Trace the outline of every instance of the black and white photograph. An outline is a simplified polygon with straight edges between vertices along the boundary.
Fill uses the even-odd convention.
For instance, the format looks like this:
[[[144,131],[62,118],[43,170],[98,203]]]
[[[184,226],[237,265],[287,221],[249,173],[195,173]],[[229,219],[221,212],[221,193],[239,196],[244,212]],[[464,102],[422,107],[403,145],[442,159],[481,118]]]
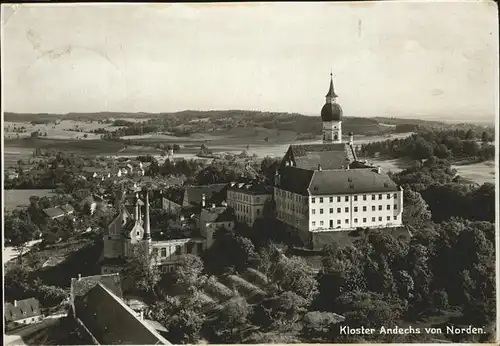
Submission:
[[[447,1],[259,2],[219,3],[5,3],[1,5],[1,63],[4,345],[121,345],[444,343],[497,344],[498,220],[499,25],[496,1]]]

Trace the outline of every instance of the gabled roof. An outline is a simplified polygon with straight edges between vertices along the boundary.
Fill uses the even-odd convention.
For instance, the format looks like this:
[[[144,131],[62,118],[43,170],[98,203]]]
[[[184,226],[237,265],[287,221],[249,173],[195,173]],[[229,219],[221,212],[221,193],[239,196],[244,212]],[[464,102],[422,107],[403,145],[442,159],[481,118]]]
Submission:
[[[75,301],[75,315],[85,326],[100,344],[153,345],[160,344],[167,345],[171,343],[164,338],[152,327],[145,321],[140,319],[134,311],[126,305],[124,301],[110,290],[100,283],[98,283],[87,292],[84,296],[78,297]]]
[[[85,294],[99,283],[103,284],[107,288],[114,293],[118,297],[122,298],[123,296],[120,277],[118,273],[112,274],[99,275],[84,277],[77,279],[71,279],[71,291],[74,298],[85,295]]]
[[[22,319],[29,318],[41,315],[40,304],[38,300],[34,298],[23,299],[25,300],[16,301],[15,304],[10,303],[6,303],[4,307],[5,311],[4,317],[6,322],[14,322]]]
[[[307,188],[315,171],[303,169],[298,167],[288,166],[290,167],[284,167],[279,170],[280,175],[278,187],[283,190],[302,195],[309,195]]]

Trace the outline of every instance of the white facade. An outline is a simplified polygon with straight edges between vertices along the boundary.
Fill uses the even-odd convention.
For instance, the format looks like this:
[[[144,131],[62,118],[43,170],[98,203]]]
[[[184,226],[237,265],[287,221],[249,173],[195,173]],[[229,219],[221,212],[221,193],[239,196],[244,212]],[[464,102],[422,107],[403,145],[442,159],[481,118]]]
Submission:
[[[342,121],[324,121],[322,122],[323,126],[323,142],[326,143],[341,143],[342,141]]]
[[[403,190],[379,193],[369,193],[345,195],[319,196],[309,196],[309,231],[336,231],[353,230],[357,228],[376,228],[397,227],[402,225],[402,203]]]
[[[305,196],[275,188],[276,214],[277,219],[291,226],[304,231],[314,232],[321,231],[339,231],[354,230],[358,228],[381,228],[402,226],[403,193],[402,189],[393,192],[340,195],[310,196]]]
[[[199,239],[186,238],[182,239],[176,239],[164,241],[155,241],[151,243],[151,249],[154,261],[165,272],[170,272],[177,266],[182,255],[190,254],[197,255],[201,254],[206,248],[206,243],[205,239]]]
[[[227,193],[227,204],[234,209],[236,220],[246,224],[251,227],[256,219],[263,217],[264,206],[266,202],[271,198],[271,194],[257,194],[254,192],[246,192],[243,190],[233,190],[229,189]]]

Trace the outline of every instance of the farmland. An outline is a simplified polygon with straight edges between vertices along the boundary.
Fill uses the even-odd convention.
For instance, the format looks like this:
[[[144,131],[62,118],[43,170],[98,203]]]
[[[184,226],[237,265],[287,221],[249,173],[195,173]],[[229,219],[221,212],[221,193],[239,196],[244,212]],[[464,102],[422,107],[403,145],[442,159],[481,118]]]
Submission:
[[[495,165],[494,161],[486,161],[472,164],[464,165],[455,165],[454,167],[457,171],[457,172],[461,177],[479,184],[487,183],[495,183]]]

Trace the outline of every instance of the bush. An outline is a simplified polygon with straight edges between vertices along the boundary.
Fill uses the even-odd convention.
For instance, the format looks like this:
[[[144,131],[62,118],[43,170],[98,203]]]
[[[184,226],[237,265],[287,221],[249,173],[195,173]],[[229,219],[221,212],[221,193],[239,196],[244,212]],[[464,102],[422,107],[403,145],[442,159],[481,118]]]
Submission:
[[[252,268],[248,268],[245,273],[248,278],[258,285],[263,286],[269,285],[269,281],[266,275],[265,275],[261,272],[257,270]]]
[[[264,294],[266,293],[256,286],[243,279],[238,276],[232,275],[228,275],[228,279],[231,283],[235,285],[238,290],[243,292],[245,294],[250,296],[257,295],[266,295]]]

